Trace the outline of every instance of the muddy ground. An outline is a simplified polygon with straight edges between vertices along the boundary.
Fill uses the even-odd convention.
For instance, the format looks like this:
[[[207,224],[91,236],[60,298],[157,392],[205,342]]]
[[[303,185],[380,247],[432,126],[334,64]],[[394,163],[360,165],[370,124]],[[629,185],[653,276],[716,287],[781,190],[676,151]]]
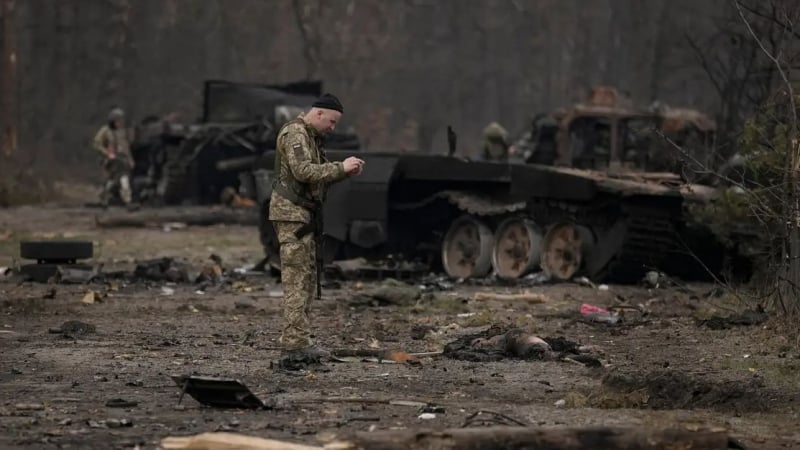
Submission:
[[[225,430],[297,442],[318,443],[336,434],[357,430],[461,426],[470,415],[482,409],[501,413],[518,421],[544,427],[615,425],[722,427],[751,448],[800,448],[798,404],[800,397],[800,349],[777,331],[775,322],[717,330],[697,325],[697,319],[744,307],[709,284],[656,288],[611,285],[607,290],[572,283],[527,287],[473,283],[428,293],[408,304],[384,306],[355,305],[352,300],[377,283],[345,281],[324,290],[324,298],[312,306],[317,339],[330,348],[380,348],[419,352],[436,351],[463,334],[482,330],[493,324],[513,324],[542,336],[560,336],[594,347],[605,367],[593,368],[562,361],[529,361],[469,362],[440,357],[423,357],[419,365],[361,362],[331,363],[299,373],[276,370],[277,340],[282,323],[280,285],[269,275],[233,275],[230,270],[255,263],[261,254],[255,228],[234,226],[192,227],[167,231],[161,228],[98,229],[92,219],[97,210],[66,204],[0,210],[0,267],[18,265],[19,240],[61,237],[94,240],[97,264],[107,271],[130,271],[143,259],[173,255],[200,268],[212,253],[219,255],[230,277],[217,284],[106,280],[85,285],[29,283],[7,276],[0,283],[0,448],[155,448],[162,437]],[[176,373],[238,378],[272,407],[263,411],[221,410],[201,406],[187,395],[178,406],[180,391],[168,376]],[[621,298],[631,305],[644,304],[649,314],[644,316],[632,309],[618,327],[578,321],[581,303],[610,307]],[[476,300],[475,292],[516,293],[524,290],[541,294],[546,302]],[[66,335],[49,332],[72,319],[94,325],[93,332]],[[391,399],[427,402],[439,406],[432,418],[422,420],[420,407],[388,404]],[[114,398],[132,402],[122,407],[106,406]],[[98,294],[95,303],[81,302],[90,290]],[[366,399],[345,403],[341,397]]]

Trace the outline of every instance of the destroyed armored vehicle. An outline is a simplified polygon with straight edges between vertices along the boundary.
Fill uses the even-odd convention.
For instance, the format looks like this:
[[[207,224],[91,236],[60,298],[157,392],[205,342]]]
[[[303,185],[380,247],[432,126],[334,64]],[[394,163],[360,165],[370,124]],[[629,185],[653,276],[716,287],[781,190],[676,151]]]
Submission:
[[[526,163],[567,166],[583,169],[606,170],[616,165],[641,172],[654,173],[664,172],[678,174],[684,181],[710,183],[702,177],[712,165],[717,125],[713,119],[696,110],[684,108],[672,108],[656,102],[646,108],[636,108],[629,99],[621,96],[615,89],[604,86],[594,87],[588,102],[576,104],[569,110],[559,109],[549,114],[539,114],[532,122],[530,129],[515,143],[516,151]],[[618,155],[609,155],[614,150]]]
[[[711,187],[687,183],[676,173],[647,171],[651,158],[639,157],[629,138],[632,120],[649,120],[663,127],[665,123],[654,114],[625,112],[610,102],[608,92],[596,92],[590,103],[559,119],[551,158],[531,163],[472,161],[451,155],[363,152],[356,155],[366,161],[362,175],[331,186],[324,208],[325,261],[361,258],[385,266],[405,261],[419,264],[431,271],[442,270],[454,278],[484,277],[493,273],[504,279],[516,279],[541,270],[550,279],[567,280],[581,273],[596,281],[632,282],[640,280],[646,272],[656,270],[687,279],[705,278],[724,269],[724,250],[707,228],[692,223],[686,212],[687,203],[708,201],[714,191]],[[261,238],[269,264],[279,269],[278,249],[271,224],[267,220],[274,154],[266,154],[253,176],[261,209]],[[356,152],[328,149],[329,160],[343,160]]]
[[[136,128],[132,151],[136,163],[132,179],[135,200],[147,204],[218,204],[226,189],[239,190],[241,185],[240,172],[249,170],[258,157],[274,149],[278,130],[286,122],[294,118],[322,93],[322,83],[315,81],[290,83],[281,85],[264,85],[213,80],[204,82],[202,117],[198,123],[182,124],[152,116],[144,119]],[[360,146],[357,136],[352,133],[335,132],[325,137],[325,145],[329,148],[357,150]]]

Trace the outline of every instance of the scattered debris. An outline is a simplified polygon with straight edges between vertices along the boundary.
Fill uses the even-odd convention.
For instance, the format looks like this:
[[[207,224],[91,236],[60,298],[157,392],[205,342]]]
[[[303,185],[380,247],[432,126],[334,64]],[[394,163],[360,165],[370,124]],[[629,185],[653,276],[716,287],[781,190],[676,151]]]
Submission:
[[[158,258],[160,259],[149,260],[138,263],[134,271],[134,276],[144,279],[153,281],[184,282],[190,282],[191,279],[189,274],[190,266],[186,263],[177,261],[173,258],[169,257]]]
[[[184,394],[188,394],[197,401],[203,405],[222,408],[269,409],[267,405],[257,397],[239,380],[197,376],[170,376],[176,385],[181,388],[181,396],[178,402],[180,404]]]
[[[467,418],[461,428],[473,427],[494,426],[528,426],[529,424],[522,422],[507,415],[491,411],[484,410],[480,410],[467,417]]]
[[[222,265],[222,261],[221,257],[213,253],[209,258],[209,262],[202,267],[200,273],[194,281],[197,283],[203,283],[218,284],[224,280],[223,275],[224,271]]]
[[[353,295],[349,302],[351,306],[386,306],[391,305],[395,306],[410,305],[414,304],[421,296],[421,292],[419,288],[388,277],[377,287],[365,290],[357,293]]]
[[[418,279],[430,271],[430,267],[426,264],[390,259],[379,261],[369,261],[364,258],[353,258],[355,259],[334,261],[325,268],[327,274],[350,280],[357,279],[382,279],[388,277],[392,277],[396,279]]]
[[[769,317],[766,311],[759,305],[755,310],[749,309],[737,314],[732,315],[727,317],[715,316],[705,319],[697,319],[697,326],[705,326],[713,330],[717,330],[728,329],[735,326],[750,326],[759,325],[767,321]]]
[[[99,301],[103,298],[97,292],[90,290],[81,298],[81,303],[88,304],[93,304]]]
[[[642,284],[647,287],[654,289],[656,289],[670,286],[675,284],[672,279],[663,272],[653,271],[647,272],[642,280]]]
[[[162,286],[160,292],[161,290],[161,295],[168,296],[174,295],[175,291],[173,288],[165,286]]]
[[[421,340],[425,338],[428,334],[436,331],[437,327],[433,325],[425,324],[413,324],[410,331],[411,339],[416,340]]]
[[[525,292],[517,294],[500,294],[483,292],[479,292],[474,295],[474,299],[477,301],[515,301],[531,303],[544,303],[548,301],[544,295],[540,293]]]
[[[311,367],[321,367],[321,355],[302,352],[294,352],[283,356],[278,361],[277,367],[279,370],[292,371],[304,371]]]
[[[55,279],[56,282],[64,284],[86,284],[91,282],[99,276],[99,268],[86,266],[85,267],[79,266],[65,266],[59,265],[57,268],[57,273]]]
[[[119,408],[127,408],[136,407],[139,402],[127,400],[118,398],[108,400],[105,404],[106,407]]]
[[[91,428],[114,428],[129,427],[133,426],[133,422],[128,419],[108,419],[97,421],[91,420],[87,421],[87,425]]]
[[[48,331],[53,334],[60,334],[67,338],[74,339],[84,335],[96,333],[96,327],[92,324],[76,320],[65,321],[59,328],[52,328]]]
[[[332,352],[333,356],[337,358],[346,358],[350,357],[363,358],[371,358],[377,360],[377,362],[388,361],[399,363],[405,363],[415,365],[419,365],[420,364],[416,357],[411,354],[405,352],[388,350],[381,350],[377,349],[371,350],[357,349],[359,350],[345,349],[337,349]]]
[[[162,226],[162,230],[165,232],[170,232],[173,230],[178,230],[187,229],[188,225],[186,223],[182,222],[167,222],[169,223],[164,223]]]
[[[613,313],[606,309],[585,303],[581,305],[580,313],[583,318],[590,322],[610,324],[612,325],[618,323],[620,319],[619,314]]]

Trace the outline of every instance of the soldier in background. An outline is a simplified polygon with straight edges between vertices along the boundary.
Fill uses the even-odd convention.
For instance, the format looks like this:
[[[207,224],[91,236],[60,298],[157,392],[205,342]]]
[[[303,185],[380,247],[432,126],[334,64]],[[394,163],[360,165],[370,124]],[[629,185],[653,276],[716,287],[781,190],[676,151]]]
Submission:
[[[321,266],[322,207],[328,185],[361,173],[364,160],[349,156],[342,162],[328,162],[321,148],[322,136],[334,129],[343,112],[343,108],[336,96],[325,94],[314,103],[309,111],[284,124],[278,133],[274,167],[275,176],[269,209],[269,220],[273,223],[280,246],[281,278],[284,293],[283,300],[285,322],[280,341],[285,356],[300,355],[320,358],[330,356],[329,352],[315,345],[312,339],[309,318],[310,303],[316,286],[318,299],[320,295],[319,279]]]
[[[557,150],[557,141],[556,136],[558,129],[558,123],[556,117],[552,114],[538,114],[533,118],[529,127],[517,141],[509,148],[509,154],[524,161],[525,163],[551,165],[555,162]]]
[[[498,122],[492,122],[483,129],[483,139],[482,146],[483,156],[485,160],[494,161],[508,161],[509,152],[508,133]]]
[[[133,160],[130,150],[130,138],[129,133],[125,126],[125,120],[124,110],[115,107],[108,115],[108,123],[102,126],[95,136],[93,142],[93,147],[103,157],[104,184],[101,194],[101,201],[104,206],[108,206],[115,190],[118,189],[120,198],[124,205],[130,206],[132,199],[130,183],[130,175],[133,168]]]

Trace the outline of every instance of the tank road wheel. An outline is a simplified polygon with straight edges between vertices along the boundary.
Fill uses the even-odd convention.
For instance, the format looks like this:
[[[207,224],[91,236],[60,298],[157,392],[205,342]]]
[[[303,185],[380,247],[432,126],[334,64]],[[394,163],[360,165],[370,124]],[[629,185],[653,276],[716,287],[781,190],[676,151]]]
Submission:
[[[470,216],[462,216],[455,220],[451,225],[444,238],[442,252],[442,263],[447,274],[454,278],[482,277],[487,275],[491,269],[491,255],[493,236],[489,227],[482,222]]]
[[[541,266],[544,272],[553,278],[560,280],[570,280],[580,268],[588,250],[593,243],[592,232],[584,227],[569,223],[557,223],[548,230],[542,243],[542,253]]]
[[[512,279],[518,278],[537,268],[541,260],[541,254],[542,234],[533,222],[522,218],[508,218],[500,224],[495,234],[492,256],[492,265],[499,278]]]

